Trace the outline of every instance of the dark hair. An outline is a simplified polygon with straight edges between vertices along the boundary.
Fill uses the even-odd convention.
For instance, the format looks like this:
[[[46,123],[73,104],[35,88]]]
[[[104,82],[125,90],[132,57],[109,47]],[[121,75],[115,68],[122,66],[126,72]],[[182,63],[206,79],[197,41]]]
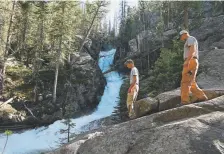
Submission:
[[[131,63],[134,64],[134,61],[130,59],[128,59],[124,64],[126,65]]]

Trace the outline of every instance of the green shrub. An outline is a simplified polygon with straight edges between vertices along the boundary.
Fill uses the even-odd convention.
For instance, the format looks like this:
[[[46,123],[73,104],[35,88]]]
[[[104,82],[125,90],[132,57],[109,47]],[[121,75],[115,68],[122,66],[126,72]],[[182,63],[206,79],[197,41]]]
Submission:
[[[146,79],[140,82],[140,92],[139,96],[140,98],[148,96],[154,96],[162,92],[174,89],[175,88],[179,87],[181,79],[181,75],[183,60],[183,42],[173,41],[173,44],[171,49],[163,48],[161,50],[160,56],[156,62],[153,68],[152,74]]]

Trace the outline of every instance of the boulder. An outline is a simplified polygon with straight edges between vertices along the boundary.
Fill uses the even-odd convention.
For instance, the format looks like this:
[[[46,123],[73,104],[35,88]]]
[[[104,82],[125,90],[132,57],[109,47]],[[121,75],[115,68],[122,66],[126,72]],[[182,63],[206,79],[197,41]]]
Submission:
[[[149,114],[149,113],[154,111],[157,110],[158,106],[158,100],[157,100],[153,98],[147,97],[149,98],[142,99],[138,101],[137,100],[134,104],[134,112],[132,112],[131,118],[135,118],[143,116]]]
[[[174,90],[172,91],[167,92],[163,93],[162,93],[155,97],[158,99],[159,103],[159,111],[167,110],[168,109],[175,108],[177,105],[178,104],[181,102],[180,97],[180,90]]]
[[[3,125],[10,124],[19,123],[24,121],[26,117],[26,113],[22,111],[18,111],[15,109],[9,104],[5,104],[5,105],[0,106],[0,123]]]
[[[58,112],[53,113],[53,115],[49,115],[45,114],[42,116],[41,123],[48,123],[46,124],[50,123],[54,122],[54,121],[62,119],[63,115],[62,117],[62,112],[60,111],[56,111]]]
[[[136,39],[133,39],[129,41],[130,52],[138,52],[138,45]]]
[[[67,104],[66,103],[67,108],[71,108],[72,106],[72,111],[77,114],[95,108],[99,102],[99,98],[103,93],[106,82],[106,81],[96,61],[92,59],[90,55],[86,53],[74,53],[71,58],[71,62],[70,64],[72,69],[72,73],[70,77],[71,79],[71,93],[68,102],[74,102],[71,107]],[[68,95],[66,93],[61,95],[61,101],[63,101],[67,98],[64,98]]]
[[[176,90],[165,92],[160,94],[154,98],[150,98],[150,97],[136,101],[136,103],[134,105],[134,112],[133,112],[131,117],[132,119],[140,117],[151,113],[161,111],[168,110],[174,108],[175,108],[181,103],[180,90],[181,89],[176,89]],[[224,90],[203,90],[204,92],[207,96],[209,100],[211,100],[222,95],[224,95]],[[191,101],[193,103],[198,102],[198,98],[190,93]]]

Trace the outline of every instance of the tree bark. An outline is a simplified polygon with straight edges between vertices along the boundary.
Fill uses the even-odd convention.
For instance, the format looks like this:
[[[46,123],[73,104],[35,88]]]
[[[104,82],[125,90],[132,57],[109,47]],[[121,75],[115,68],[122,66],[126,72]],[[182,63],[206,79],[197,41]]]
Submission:
[[[2,98],[1,98],[3,93],[3,68],[4,66],[1,66],[1,64],[0,64],[0,101]],[[1,63],[1,62],[0,62]]]
[[[2,154],[4,153],[8,140],[9,135],[7,135],[6,141],[3,149]]]
[[[222,4],[222,14],[224,14],[224,2],[223,0],[221,6]]]
[[[38,30],[39,36],[39,41],[38,45],[37,50],[35,53],[34,68],[33,72],[34,74],[35,87],[34,88],[34,102],[38,101],[37,100],[38,95],[39,91],[38,89],[39,77],[38,79],[39,73],[38,74],[40,65],[39,60],[40,55],[39,57],[40,52],[43,50],[43,42],[44,36],[43,38],[44,34],[43,35],[44,31],[44,20],[43,16],[44,8],[44,2],[40,2],[41,11],[39,25],[39,29],[41,30]]]
[[[170,20],[170,7],[171,3],[170,5],[171,2],[168,1],[167,4],[168,2],[168,8],[167,21],[167,27],[170,28],[169,26]]]
[[[13,1],[11,12],[10,16],[9,25],[7,33],[7,35],[5,49],[4,54],[4,58],[1,65],[3,65],[0,68],[0,95],[2,95],[4,88],[4,79],[6,67],[5,64],[7,60],[8,56],[8,50],[10,42],[10,35],[12,34],[10,34],[13,21],[13,18],[15,6],[15,1]]]
[[[184,29],[187,30],[188,30],[189,26],[188,28],[188,2],[184,2]]]
[[[57,84],[58,78],[59,66],[61,54],[61,50],[60,48],[58,54],[59,56],[56,63],[55,76],[54,84],[53,95],[53,103],[57,102],[56,101]],[[61,46],[61,40],[62,40],[60,37],[60,42],[59,46]]]
[[[13,1],[11,12],[9,23],[9,27],[8,28],[6,42],[4,56],[4,60],[6,60],[8,56],[8,50],[10,42],[10,35],[12,24],[13,20],[12,22],[14,13],[15,5],[15,1]]]
[[[64,34],[61,34],[59,40],[59,44],[58,57],[56,62],[55,75],[54,85],[53,92],[53,103],[57,102],[56,101],[57,86],[58,78],[59,68],[61,56],[62,50],[62,35]],[[61,30],[63,27],[63,23],[64,9],[65,6],[63,4],[62,9],[62,17],[61,26]]]
[[[26,42],[25,44],[26,38],[27,27],[28,21],[28,10],[26,9],[30,6],[25,7],[25,10],[23,10],[24,12],[23,17],[24,15],[23,21],[23,25],[22,36],[22,40],[21,47],[22,45],[21,49],[22,49],[20,53],[20,57],[22,61],[22,59],[23,53],[25,49],[25,46]],[[25,4],[29,5],[29,2],[25,2],[24,6],[25,5],[27,5]],[[26,63],[27,68],[28,67],[28,63]],[[28,58],[28,52],[27,54],[27,60]]]
[[[98,6],[93,18],[91,22],[90,26],[87,31],[87,33],[82,42],[80,47],[79,52],[81,52],[85,43],[86,40],[90,34],[92,27],[97,16],[100,8],[100,6]]]
[[[71,124],[70,118],[68,124],[68,129],[67,140],[68,144],[70,141],[70,122]]]

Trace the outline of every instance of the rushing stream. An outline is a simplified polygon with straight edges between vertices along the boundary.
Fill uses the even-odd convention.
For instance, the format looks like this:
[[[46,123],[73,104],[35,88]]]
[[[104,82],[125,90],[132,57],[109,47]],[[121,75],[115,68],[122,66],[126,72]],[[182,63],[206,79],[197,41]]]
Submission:
[[[29,154],[40,153],[41,151],[50,150],[54,149],[60,146],[60,142],[61,138],[66,138],[66,134],[61,134],[60,131],[61,129],[65,129],[66,127],[62,120],[59,120],[50,125],[46,127],[41,127],[37,129],[33,129],[24,131],[19,133],[14,133],[9,137],[7,145],[4,154]],[[121,77],[118,73],[114,71],[109,73],[105,75],[107,82],[107,84],[105,88],[104,93],[98,106],[96,110],[91,114],[79,118],[73,119],[71,121],[77,125],[73,128],[72,127],[72,132],[77,134],[83,131],[81,127],[87,125],[91,122],[111,115],[118,103],[119,99],[119,94],[120,88],[123,82]],[[114,55],[117,50],[113,49],[105,52],[101,51],[100,55],[99,64],[100,67],[103,72],[109,69],[111,64],[113,63]],[[6,140],[6,136],[4,134],[0,134],[0,152],[2,152]]]

